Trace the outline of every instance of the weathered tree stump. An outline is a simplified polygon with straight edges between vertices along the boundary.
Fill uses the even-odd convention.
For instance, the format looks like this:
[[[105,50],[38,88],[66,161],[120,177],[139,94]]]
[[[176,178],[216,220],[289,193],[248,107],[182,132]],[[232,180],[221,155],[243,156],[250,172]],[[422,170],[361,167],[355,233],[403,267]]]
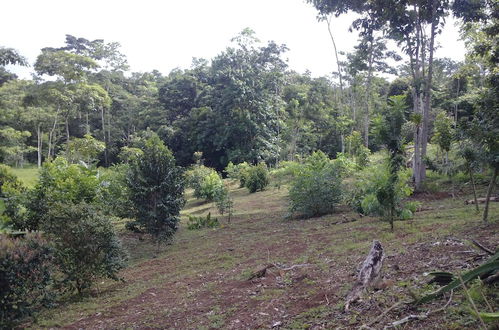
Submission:
[[[369,253],[363,263],[358,274],[356,282],[348,295],[346,299],[345,310],[348,311],[350,304],[355,301],[359,299],[364,291],[371,287],[374,287],[381,278],[381,271],[383,263],[384,257],[384,252],[380,242],[374,239],[372,247]]]

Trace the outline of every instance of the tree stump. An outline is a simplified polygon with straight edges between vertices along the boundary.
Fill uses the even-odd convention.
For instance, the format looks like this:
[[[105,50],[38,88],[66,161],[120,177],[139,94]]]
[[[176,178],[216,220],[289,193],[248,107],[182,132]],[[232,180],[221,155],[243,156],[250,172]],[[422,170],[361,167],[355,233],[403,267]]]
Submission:
[[[372,247],[369,253],[363,263],[358,274],[356,282],[348,295],[346,299],[345,310],[348,311],[350,304],[360,298],[363,292],[367,289],[375,286],[377,282],[381,279],[381,271],[383,263],[384,257],[384,252],[381,244],[378,240],[374,240]]]

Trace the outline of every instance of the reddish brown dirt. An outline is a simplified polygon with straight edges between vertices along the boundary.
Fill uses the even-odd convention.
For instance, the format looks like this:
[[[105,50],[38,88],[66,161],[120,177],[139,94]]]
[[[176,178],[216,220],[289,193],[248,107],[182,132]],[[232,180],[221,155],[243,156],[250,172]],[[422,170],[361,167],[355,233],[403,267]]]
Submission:
[[[452,271],[463,271],[485,260],[482,253],[465,244],[465,239],[473,237],[490,247],[497,246],[499,239],[497,222],[485,228],[473,224],[465,225],[458,233],[438,235],[448,226],[445,222],[419,226],[420,239],[409,242],[414,233],[410,226],[395,231],[393,238],[382,241],[387,255],[384,267],[384,275],[388,284],[384,290],[370,293],[360,302],[353,305],[350,312],[343,312],[344,299],[355,278],[355,269],[367,253],[373,238],[387,236],[387,228],[375,219],[364,217],[353,223],[331,225],[331,217],[302,221],[281,221],[285,213],[281,210],[270,219],[264,214],[235,218],[230,226],[197,234],[192,237],[182,236],[159,257],[140,262],[123,272],[126,283],[115,285],[104,294],[126,290],[131,285],[143,283],[143,288],[135,296],[104,306],[97,312],[74,320],[63,328],[68,329],[161,329],[165,328],[182,329],[216,328],[237,329],[282,327],[287,328],[357,328],[379,316],[385,309],[401,299],[409,299],[405,285],[420,286],[425,284],[424,272],[441,269]],[[281,270],[277,267],[270,268],[265,277],[248,280],[249,273],[270,262],[276,263],[281,268],[304,264],[291,270]],[[443,322],[439,314],[424,320],[410,323],[407,328],[440,328]],[[404,306],[389,313],[374,328],[418,311]],[[427,308],[439,308],[445,300],[438,300]],[[259,208],[258,201],[252,201],[251,208]]]

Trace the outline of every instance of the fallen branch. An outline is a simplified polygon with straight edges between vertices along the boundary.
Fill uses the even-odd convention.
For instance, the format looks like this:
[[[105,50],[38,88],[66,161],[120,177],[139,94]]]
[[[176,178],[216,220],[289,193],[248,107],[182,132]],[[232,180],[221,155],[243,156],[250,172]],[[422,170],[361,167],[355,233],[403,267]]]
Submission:
[[[377,283],[381,277],[381,269],[383,264],[384,256],[384,252],[380,242],[374,239],[372,247],[368,255],[364,261],[358,275],[357,280],[352,289],[346,298],[345,311],[348,311],[350,304],[360,298],[363,292],[369,288]]]
[[[483,251],[489,254],[490,255],[494,255],[495,253],[491,250],[487,248],[481,244],[477,241],[473,239],[471,241],[472,243]]]
[[[499,197],[490,197],[490,202],[499,202]],[[478,198],[477,201],[480,204],[482,204],[486,202],[486,198]],[[475,204],[475,200],[466,200],[465,203],[467,205],[471,204]]]
[[[407,316],[402,319],[393,322],[388,326],[384,327],[384,329],[387,329],[394,328],[403,324],[409,322],[413,320],[423,320],[427,318],[428,316],[428,314],[422,314],[416,315],[412,314]]]
[[[404,303],[405,302],[399,301],[387,309],[380,315],[377,318],[370,322],[361,326],[360,329],[368,329],[373,325],[380,321],[384,316],[392,310]]]

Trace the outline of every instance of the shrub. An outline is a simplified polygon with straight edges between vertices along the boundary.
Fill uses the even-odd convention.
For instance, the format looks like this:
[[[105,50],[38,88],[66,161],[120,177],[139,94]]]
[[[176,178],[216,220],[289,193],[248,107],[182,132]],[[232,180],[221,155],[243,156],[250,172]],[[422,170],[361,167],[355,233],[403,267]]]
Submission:
[[[77,204],[82,202],[90,204],[94,203],[97,199],[97,194],[99,187],[99,181],[96,171],[87,168],[81,165],[73,164],[69,164],[64,158],[58,157],[52,162],[45,162],[40,172],[40,176],[35,188],[28,193],[28,197],[27,205],[28,209],[27,216],[24,222],[17,224],[18,229],[38,230],[39,225],[45,218],[52,206],[58,203]]]
[[[10,230],[11,226],[15,227],[17,223],[22,222],[25,209],[24,209],[26,188],[10,170],[7,166],[0,164],[0,232]]]
[[[129,218],[134,216],[134,211],[132,203],[130,199],[130,192],[126,181],[129,168],[127,164],[121,164],[119,165],[115,165],[107,169],[100,177],[100,185],[99,185],[97,202],[98,206],[105,214],[125,218]]]
[[[187,184],[190,188],[194,189],[194,196],[198,199],[205,199],[211,202],[214,198],[215,191],[218,187],[223,186],[222,180],[219,174],[213,169],[206,167],[203,165],[195,165],[190,169],[186,173]]]
[[[261,191],[265,189],[265,188],[269,183],[269,175],[268,170],[266,165],[262,162],[255,166],[251,166],[247,171],[247,173],[245,181],[245,185],[248,189],[251,194],[257,191]]]
[[[233,207],[234,203],[233,200],[230,195],[229,190],[223,185],[218,187],[215,191],[214,198],[215,203],[220,214],[223,215],[226,213],[228,214],[228,221],[230,222],[233,212]]]
[[[52,296],[50,292],[50,286],[52,282],[53,257],[52,250],[46,240],[42,239],[39,234],[27,234],[24,238],[12,239],[1,236],[0,243],[0,328],[5,329],[13,327],[15,323],[24,317],[31,315],[31,313],[41,306],[50,303]]]
[[[198,197],[203,198],[208,201],[214,200],[216,192],[221,189],[223,189],[223,182],[220,176],[217,172],[213,170],[207,175],[202,179],[200,187],[198,194],[194,193]]]
[[[309,156],[301,167],[299,174],[293,179],[289,193],[290,205],[290,212],[297,213],[307,218],[327,214],[333,212],[336,205],[341,199],[342,194],[341,187],[341,180],[340,171],[337,165],[330,161],[324,153],[318,151]]]
[[[150,234],[158,241],[166,241],[172,237],[176,230],[179,219],[180,210],[186,202],[183,195],[185,182],[183,173],[181,168],[175,165],[175,160],[171,152],[163,143],[156,134],[146,140],[143,146],[143,154],[131,161],[127,177],[127,183],[133,205],[136,212],[136,221],[140,229]]]
[[[229,179],[238,180],[240,183],[240,188],[245,187],[248,174],[248,170],[250,169],[251,165],[250,165],[246,162],[245,162],[235,165],[231,162],[230,161],[225,170],[226,173]]]
[[[297,162],[293,161],[283,161],[279,163],[279,167],[271,172],[270,174],[273,179],[275,186],[279,189],[284,184],[290,181],[299,174],[301,168],[301,164]]]
[[[91,286],[92,282],[101,277],[105,277],[118,280],[117,272],[125,267],[127,257],[109,219],[95,211],[93,207],[84,203],[79,204],[57,204],[53,205],[41,227],[54,244],[56,260],[63,277],[59,284],[68,291],[77,290],[79,294],[85,289]]]
[[[204,228],[213,228],[219,226],[219,223],[218,218],[212,218],[210,212],[206,217],[200,216],[199,217],[188,215],[189,219],[188,221],[187,228],[190,230],[194,230]]]
[[[379,198],[382,198],[384,192],[389,184],[390,175],[388,160],[385,160],[377,164],[373,164],[355,175],[352,183],[347,202],[353,209],[362,214],[376,216],[382,216],[387,212],[379,202]],[[402,170],[398,172],[398,178],[394,187],[395,217],[409,219],[418,207],[417,203],[410,203],[403,205],[402,200],[411,195],[413,190],[409,185],[411,174],[409,170]]]

